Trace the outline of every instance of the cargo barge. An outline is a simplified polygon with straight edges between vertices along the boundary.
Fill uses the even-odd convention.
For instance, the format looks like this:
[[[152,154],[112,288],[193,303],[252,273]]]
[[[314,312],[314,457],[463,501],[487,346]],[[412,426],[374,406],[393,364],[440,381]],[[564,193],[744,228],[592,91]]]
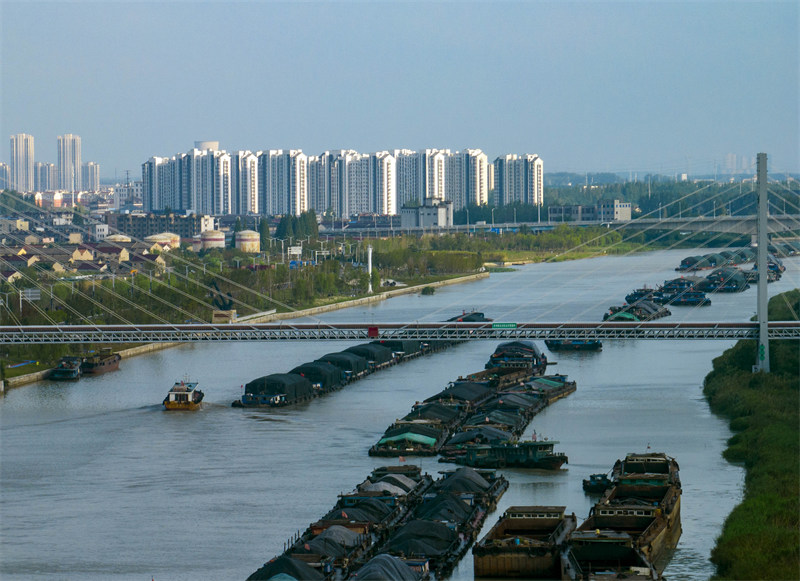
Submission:
[[[48,375],[48,379],[60,381],[71,380],[79,380],[82,374],[82,366],[83,358],[75,356],[66,356],[61,358],[57,366],[51,370]]]
[[[575,391],[577,386],[564,375],[541,376],[547,365],[546,359],[531,342],[511,342],[524,345],[500,344],[490,359],[494,364],[479,372],[459,378],[448,387],[423,402],[417,402],[410,413],[389,426],[377,443],[370,448],[369,455],[383,457],[442,455],[441,461],[480,467],[494,467],[517,466],[533,468],[556,469],[568,461],[565,455],[553,452],[552,443],[520,443],[518,439],[535,415],[545,407]],[[530,366],[521,366],[516,358],[529,362]],[[550,452],[542,451],[549,446]]]
[[[100,352],[84,357],[81,366],[81,371],[83,375],[95,375],[100,374],[118,369],[122,356],[118,353],[112,352],[111,348],[103,348]]]
[[[511,506],[490,530],[472,549],[474,574],[475,578],[561,579],[561,555],[568,537],[578,524],[575,514],[565,515],[566,506]]]
[[[445,472],[435,481],[415,466],[389,466],[376,469],[350,493],[342,494],[332,509],[303,532],[296,535],[285,544],[283,553],[270,560],[250,576],[248,580],[287,578],[319,580],[348,579],[425,579],[434,574],[438,579],[447,576],[472,544],[488,513],[495,508],[498,500],[508,487],[508,481],[491,471],[478,471],[467,468]]]
[[[670,310],[650,300],[642,299],[632,304],[627,304],[620,306],[614,306],[610,307],[608,312],[604,314],[603,320],[616,321],[649,321],[672,315]]]
[[[384,340],[357,345],[341,351],[327,354],[314,361],[308,362],[294,368],[288,373],[276,373],[257,378],[244,385],[244,393],[241,398],[232,402],[232,407],[247,408],[270,408],[290,406],[303,403],[341,388],[370,374],[393,365],[413,359],[422,355],[438,352],[451,346],[454,342],[446,341],[424,342],[409,340]]]
[[[570,537],[569,550],[563,565],[565,570],[571,572],[567,579],[587,579],[602,571],[612,571],[617,574],[634,575],[638,579],[659,579],[675,548],[681,535],[681,521],[680,517],[681,489],[678,464],[674,459],[663,453],[628,454],[623,460],[618,460],[612,470],[613,486],[591,510],[589,518],[576,529]]]
[[[553,351],[598,351],[602,350],[602,343],[600,340],[586,339],[548,339],[544,341],[547,348]]]
[[[477,468],[518,468],[552,470],[559,470],[563,464],[568,463],[568,457],[563,453],[554,451],[554,446],[560,442],[550,440],[531,440],[527,441],[512,441],[493,444],[474,445],[468,445],[460,450],[444,455],[440,458],[440,462],[451,462]]]

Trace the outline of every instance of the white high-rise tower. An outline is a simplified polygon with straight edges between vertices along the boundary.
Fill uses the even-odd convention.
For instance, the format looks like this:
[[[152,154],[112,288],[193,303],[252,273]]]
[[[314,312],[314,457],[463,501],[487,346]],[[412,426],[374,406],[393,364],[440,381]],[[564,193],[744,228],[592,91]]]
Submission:
[[[58,174],[59,178],[58,188],[71,192],[81,191],[81,170],[82,166],[81,159],[81,140],[80,136],[68,134],[57,137]]]
[[[10,188],[19,192],[29,192],[34,190],[34,139],[32,135],[24,134],[11,135],[10,142]]]

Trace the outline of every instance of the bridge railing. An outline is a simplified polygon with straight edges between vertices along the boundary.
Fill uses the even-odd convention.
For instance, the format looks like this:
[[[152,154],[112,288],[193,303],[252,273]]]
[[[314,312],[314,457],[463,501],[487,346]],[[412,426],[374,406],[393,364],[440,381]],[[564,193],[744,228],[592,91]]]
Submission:
[[[481,323],[380,323],[376,324],[356,323],[282,323],[251,324],[114,325],[44,326],[0,326],[0,342],[11,344],[86,343],[130,343],[331,340],[360,341],[382,339],[451,340],[580,339],[608,340],[613,339],[721,339],[725,340],[754,339],[758,337],[758,322],[685,322],[675,323],[659,322],[515,323],[503,322]],[[768,325],[770,339],[800,339],[800,321],[772,321]]]

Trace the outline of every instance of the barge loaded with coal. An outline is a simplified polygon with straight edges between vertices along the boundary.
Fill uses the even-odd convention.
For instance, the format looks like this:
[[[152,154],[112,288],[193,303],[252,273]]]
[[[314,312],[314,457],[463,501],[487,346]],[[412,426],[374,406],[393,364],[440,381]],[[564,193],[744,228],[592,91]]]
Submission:
[[[440,392],[413,406],[411,412],[393,423],[368,453],[372,456],[441,456],[440,461],[478,467],[497,468],[512,466],[531,468],[556,469],[567,462],[567,456],[553,451],[554,441],[518,441],[520,436],[535,415],[545,407],[576,390],[576,385],[564,375],[543,376],[548,364],[546,357],[531,341],[513,341],[500,344],[490,358],[484,370],[457,379]]]
[[[444,472],[435,480],[415,466],[402,465],[377,468],[350,493],[342,494],[331,510],[287,542],[282,553],[266,563],[249,577],[248,581],[271,579],[331,580],[336,579],[441,579],[447,576],[473,543],[488,514],[508,487],[507,480],[491,471],[479,471],[467,468]]]
[[[589,517],[578,527],[575,515],[567,516],[563,506],[515,506],[508,509],[494,526],[473,548],[475,577],[531,579],[594,580],[600,579],[659,580],[681,536],[680,510],[681,488],[676,460],[662,453],[629,454],[622,460],[618,460],[612,470],[611,486],[591,510]]]
[[[443,350],[456,343],[452,341],[379,340],[350,347],[342,351],[327,354],[314,361],[301,364],[287,373],[276,373],[257,378],[244,385],[244,392],[240,399],[232,402],[232,407],[263,408],[271,408],[288,406],[302,403],[336,390],[379,370],[427,354]]]

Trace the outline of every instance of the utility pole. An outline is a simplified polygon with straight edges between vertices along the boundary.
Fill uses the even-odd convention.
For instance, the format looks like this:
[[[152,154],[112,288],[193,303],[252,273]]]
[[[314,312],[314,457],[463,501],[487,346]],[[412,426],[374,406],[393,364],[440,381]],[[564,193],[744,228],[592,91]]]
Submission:
[[[373,249],[372,245],[368,245],[367,249],[368,261],[368,293],[371,294],[373,293],[372,280],[372,255]]]
[[[757,221],[757,268],[758,272],[757,295],[757,317],[759,325],[759,335],[757,357],[756,363],[753,367],[754,372],[770,372],[768,332],[768,262],[767,201],[767,153],[757,153],[758,214]]]

